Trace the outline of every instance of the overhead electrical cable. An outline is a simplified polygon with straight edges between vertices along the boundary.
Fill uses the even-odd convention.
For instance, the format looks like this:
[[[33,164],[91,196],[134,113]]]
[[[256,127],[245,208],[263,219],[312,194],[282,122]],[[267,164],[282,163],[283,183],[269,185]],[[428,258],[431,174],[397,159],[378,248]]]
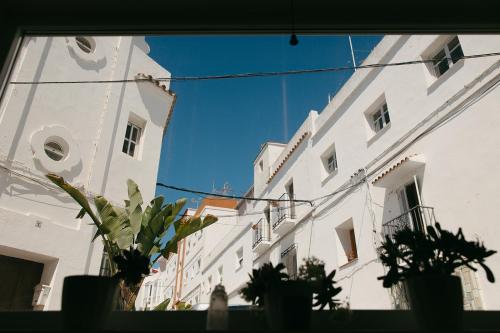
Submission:
[[[209,196],[213,197],[217,197],[231,199],[246,200],[255,201],[278,202],[290,202],[309,203],[312,207],[313,203],[311,200],[291,199],[280,199],[258,198],[241,196],[237,196],[221,194],[202,191],[184,188],[165,184],[158,182],[155,184],[160,187],[168,188],[174,190],[184,192]]]
[[[378,68],[433,63],[444,60],[445,58],[437,59],[425,59],[399,62],[389,63],[381,63],[352,66],[331,67],[327,68],[306,69],[283,71],[254,72],[234,74],[213,75],[201,76],[189,76],[149,78],[139,78],[111,80],[83,80],[61,81],[11,81],[10,84],[21,85],[62,84],[86,84],[109,83],[129,83],[146,81],[163,81],[170,82],[193,81],[232,79],[259,77],[267,77],[291,75],[308,74],[330,72],[353,71],[351,70]],[[446,59],[457,61],[464,59],[472,59],[496,56],[500,56],[500,52],[494,52],[490,53],[486,53],[470,55],[465,55],[459,58],[452,59],[447,57]]]

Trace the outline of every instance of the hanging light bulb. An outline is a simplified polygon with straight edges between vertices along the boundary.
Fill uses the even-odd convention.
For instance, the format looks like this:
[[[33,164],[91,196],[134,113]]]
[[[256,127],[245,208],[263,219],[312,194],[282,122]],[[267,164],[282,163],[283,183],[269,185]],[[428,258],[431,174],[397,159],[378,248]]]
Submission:
[[[289,43],[291,44],[289,45],[296,46],[298,43],[299,42],[297,37],[295,33],[292,33]]]

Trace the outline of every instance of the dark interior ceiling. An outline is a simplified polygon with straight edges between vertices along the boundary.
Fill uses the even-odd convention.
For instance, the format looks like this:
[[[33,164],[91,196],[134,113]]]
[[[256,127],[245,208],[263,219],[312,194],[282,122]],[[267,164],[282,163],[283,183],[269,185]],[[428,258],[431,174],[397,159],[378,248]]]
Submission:
[[[87,31],[93,33],[230,33],[289,33],[291,29],[291,0],[132,0],[90,0],[82,1],[60,0],[2,0],[3,24],[22,26],[24,32],[57,33],[68,33],[80,31]],[[500,13],[498,9],[500,0],[464,0],[446,1],[424,0],[415,1],[401,0],[357,0],[331,1],[315,0],[293,0],[297,33],[393,33],[418,32],[423,33],[456,31],[469,32],[500,32]]]

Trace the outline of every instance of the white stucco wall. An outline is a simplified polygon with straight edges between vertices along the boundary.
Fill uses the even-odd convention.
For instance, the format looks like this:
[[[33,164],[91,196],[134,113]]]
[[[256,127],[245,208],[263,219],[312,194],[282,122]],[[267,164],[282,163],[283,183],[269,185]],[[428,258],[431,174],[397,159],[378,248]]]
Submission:
[[[299,266],[303,258],[315,256],[325,261],[327,271],[337,269],[336,279],[343,289],[338,298],[349,303],[353,309],[386,309],[394,307],[390,293],[377,278],[385,273],[374,250],[380,245],[382,225],[402,213],[396,191],[415,176],[418,182],[422,204],[434,208],[436,219],[445,228],[455,231],[460,225],[468,239],[480,238],[488,248],[499,250],[495,237],[500,231],[496,218],[500,199],[496,192],[500,179],[495,167],[500,163],[500,153],[498,149],[500,121],[500,88],[496,85],[500,80],[500,65],[498,57],[460,60],[437,79],[425,64],[357,70],[320,114],[312,111],[287,145],[270,143],[261,150],[253,164],[255,197],[277,199],[286,191],[285,186],[293,181],[296,199],[313,199],[333,194],[323,199],[316,200],[313,208],[308,204],[296,204],[294,227],[284,234],[273,232],[269,248],[260,254],[252,250],[252,228],[240,233],[241,226],[253,225],[263,217],[267,202],[242,203],[238,217],[233,218],[234,230],[227,233],[212,253],[209,267],[202,272],[202,281],[219,266],[224,266],[224,284],[230,296],[230,304],[242,304],[237,292],[250,270],[268,261],[279,262],[283,251],[295,243]],[[408,36],[385,36],[365,61],[366,64],[400,62],[430,58],[453,36]],[[499,52],[500,36],[458,35],[464,55]],[[476,274],[483,309],[500,310],[498,284],[490,284],[481,270]],[[338,229],[347,221],[353,221],[358,258],[348,264]],[[385,100],[391,119],[390,125],[376,134],[370,126],[370,112]],[[377,177],[403,159],[416,154],[422,161],[413,169],[404,167],[385,176],[388,186],[372,183]],[[339,169],[331,174],[326,173],[321,157],[334,145]],[[236,273],[228,274],[234,266],[234,254],[241,246],[245,250],[244,268]],[[488,258],[488,265],[498,275],[500,271],[500,258],[498,254]],[[294,146],[294,151],[267,185],[268,179]],[[311,133],[296,147],[297,140],[306,132]],[[367,182],[354,186],[367,175]],[[259,168],[259,160],[263,161],[263,173]]]
[[[101,259],[102,247],[99,241],[91,244],[90,240],[95,232],[88,219],[75,220],[78,208],[68,196],[50,184],[43,176],[49,172],[57,173],[89,194],[103,194],[114,203],[122,203],[127,194],[126,179],[131,178],[138,182],[146,203],[154,196],[157,172],[164,126],[175,97],[150,82],[132,83],[30,84],[9,86],[0,110],[0,163],[5,169],[0,170],[0,254],[18,257],[44,263],[45,267],[41,282],[52,287],[45,310],[59,310],[64,276],[78,274],[98,274]],[[147,45],[142,37],[94,37],[95,50],[88,55],[79,49],[72,37],[25,37],[11,81],[72,81],[133,79],[139,72],[164,77],[171,75],[143,52]],[[122,153],[124,134],[131,112],[141,118],[145,125],[138,159]],[[43,140],[55,133],[69,144],[69,156],[58,163],[47,159],[43,150]]]

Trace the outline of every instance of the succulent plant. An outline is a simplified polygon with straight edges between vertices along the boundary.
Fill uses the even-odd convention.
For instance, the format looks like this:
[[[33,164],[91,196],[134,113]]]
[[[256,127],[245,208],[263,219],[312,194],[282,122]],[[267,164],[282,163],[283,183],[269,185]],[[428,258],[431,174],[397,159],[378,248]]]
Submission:
[[[441,228],[438,222],[435,227],[427,226],[427,233],[406,228],[398,231],[391,237],[387,236],[381,247],[379,256],[383,264],[389,268],[387,274],[377,278],[383,281],[383,286],[388,288],[402,281],[411,277],[425,275],[451,275],[458,267],[465,266],[477,272],[475,265],[481,266],[485,272],[489,282],[495,282],[494,274],[484,262],[486,258],[497,252],[493,250],[487,250],[480,241],[466,241],[461,228],[454,234]]]
[[[340,303],[339,301],[333,298],[341,292],[342,288],[334,286],[335,282],[333,279],[336,273],[336,269],[327,275],[324,266],[324,262],[314,257],[304,259],[304,264],[300,266],[299,271],[298,279],[310,282],[314,295],[314,301],[313,306],[319,306],[320,311],[328,305],[331,310],[336,309]]]
[[[272,288],[278,285],[284,281],[288,280],[288,276],[286,273],[282,272],[285,267],[281,262],[275,266],[271,263],[265,263],[260,268],[252,270],[252,274],[250,275],[250,280],[244,288],[240,292],[243,298],[247,301],[262,307],[264,304],[264,294]]]

